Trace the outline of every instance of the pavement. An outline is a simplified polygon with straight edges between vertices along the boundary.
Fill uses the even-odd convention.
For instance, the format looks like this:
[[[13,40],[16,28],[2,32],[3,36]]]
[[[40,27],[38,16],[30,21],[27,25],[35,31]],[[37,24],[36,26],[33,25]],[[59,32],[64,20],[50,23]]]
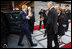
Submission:
[[[24,43],[24,46],[23,47],[16,45],[18,44],[19,36],[20,35],[11,34],[8,39],[8,48],[47,48],[47,37],[43,37],[45,30],[46,29],[42,29],[40,30],[35,30],[33,31],[34,35],[33,33],[32,36],[33,42],[39,44],[35,47],[30,47],[30,44],[27,38],[26,39],[26,34],[24,37],[22,43]],[[65,32],[65,34],[62,38],[62,43],[59,43],[59,47],[61,47],[70,42],[71,42],[71,22],[69,25],[69,28],[67,32]],[[53,41],[52,46],[54,46],[54,42]]]

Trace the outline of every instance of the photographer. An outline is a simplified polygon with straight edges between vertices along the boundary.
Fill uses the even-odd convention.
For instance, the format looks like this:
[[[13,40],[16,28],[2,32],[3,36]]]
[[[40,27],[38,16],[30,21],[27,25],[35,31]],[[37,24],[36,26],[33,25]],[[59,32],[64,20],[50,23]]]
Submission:
[[[39,30],[40,30],[42,22],[43,20],[44,27],[45,29],[46,24],[46,20],[47,22],[46,17],[46,13],[44,12],[46,12],[43,8],[42,6],[41,9],[39,13],[40,17],[40,19]]]

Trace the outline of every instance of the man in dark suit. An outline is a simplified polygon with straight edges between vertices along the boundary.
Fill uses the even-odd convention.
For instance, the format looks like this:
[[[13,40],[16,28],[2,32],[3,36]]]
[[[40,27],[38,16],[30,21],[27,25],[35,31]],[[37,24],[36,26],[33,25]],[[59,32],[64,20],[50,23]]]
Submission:
[[[41,29],[41,25],[43,20],[44,27],[45,29],[47,19],[46,21],[46,13],[44,12],[46,12],[43,8],[42,6],[41,9],[39,13],[40,17],[40,19],[39,30]]]
[[[48,16],[46,17],[48,17],[46,26],[46,30],[45,34],[47,34],[47,41],[48,39],[47,44],[48,42],[47,48],[54,48],[52,46],[52,42],[54,39],[55,47],[55,48],[59,48],[58,40],[57,36],[58,30],[57,22],[58,16],[57,12],[53,6],[53,2],[50,1],[47,6],[48,6],[49,12],[48,11]]]
[[[69,5],[65,5],[65,20],[67,27],[66,25],[65,31],[68,31],[69,24],[68,20],[69,20],[71,13],[70,15],[70,10],[68,9],[69,7]]]
[[[33,46],[37,46],[37,44],[34,44],[32,40],[32,38],[29,27],[28,21],[30,18],[31,16],[32,18],[31,8],[28,8],[28,16],[27,13],[27,5],[23,5],[22,7],[22,11],[20,13],[20,18],[21,22],[20,23],[21,31],[19,40],[18,45],[23,46],[25,45],[21,43],[23,39],[24,34],[26,34],[26,36],[28,39],[32,47]]]

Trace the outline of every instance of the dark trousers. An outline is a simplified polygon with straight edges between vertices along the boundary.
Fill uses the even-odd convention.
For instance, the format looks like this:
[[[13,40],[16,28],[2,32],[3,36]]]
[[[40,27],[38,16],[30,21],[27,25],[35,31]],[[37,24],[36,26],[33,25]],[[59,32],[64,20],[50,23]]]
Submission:
[[[48,41],[46,42],[48,43],[47,48],[52,48],[52,42],[54,39],[55,47],[55,48],[59,48],[59,45],[57,35],[51,35],[51,38],[49,35],[47,38]]]
[[[1,46],[0,44],[1,48],[3,48],[4,44],[8,45],[8,34],[5,34],[1,35]],[[5,33],[6,33],[6,32],[5,31]],[[2,38],[2,36],[3,36],[3,37]]]
[[[46,20],[43,20],[44,27],[45,29],[46,24]],[[41,22],[40,20],[39,29],[41,29],[42,20]]]
[[[27,28],[26,30],[22,30],[20,34],[20,36],[18,44],[22,44],[21,43],[23,39],[24,35],[26,35],[26,37],[27,37],[29,42],[31,43],[29,44],[33,44],[32,39],[32,37],[30,32]]]
[[[30,27],[30,31],[33,35],[34,23],[35,22],[29,22],[29,27],[30,25],[29,29]]]

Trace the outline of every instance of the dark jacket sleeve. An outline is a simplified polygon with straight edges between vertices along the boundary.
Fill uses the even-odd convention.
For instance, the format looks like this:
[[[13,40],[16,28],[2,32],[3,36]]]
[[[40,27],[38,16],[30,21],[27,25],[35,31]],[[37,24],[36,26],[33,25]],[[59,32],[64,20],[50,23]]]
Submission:
[[[26,16],[28,16],[22,11],[21,10],[20,14],[19,14],[21,19],[23,20],[27,20]]]
[[[58,14],[56,10],[54,10],[53,15],[53,27],[55,34],[58,33],[58,26],[57,26]]]

